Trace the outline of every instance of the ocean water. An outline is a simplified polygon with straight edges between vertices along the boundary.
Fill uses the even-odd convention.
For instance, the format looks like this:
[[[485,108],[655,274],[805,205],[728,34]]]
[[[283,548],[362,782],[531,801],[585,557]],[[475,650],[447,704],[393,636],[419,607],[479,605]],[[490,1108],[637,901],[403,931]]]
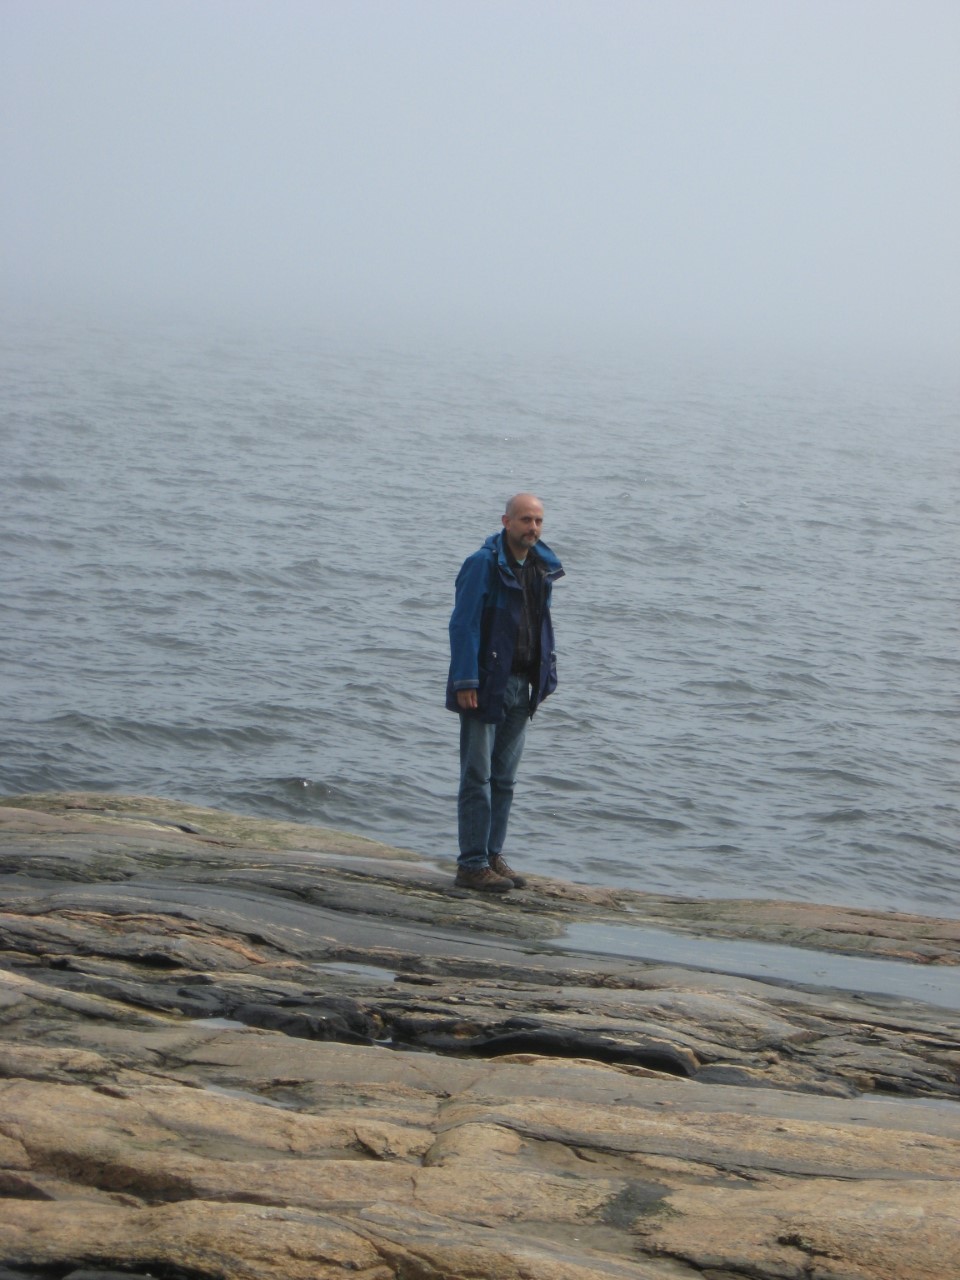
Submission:
[[[781,897],[960,916],[958,765],[960,761],[960,394],[942,378],[809,366],[753,368],[674,357],[551,355],[330,338],[319,333],[171,320],[124,324],[32,317],[2,326],[0,569],[0,794],[68,788],[150,793],[244,812],[341,827],[445,859],[456,855],[457,719],[442,708],[454,577],[461,561],[497,528],[505,497],[531,487],[546,501],[545,536],[568,570],[554,594],[561,685],[531,724],[506,853],[521,868],[581,881],[701,896]]]

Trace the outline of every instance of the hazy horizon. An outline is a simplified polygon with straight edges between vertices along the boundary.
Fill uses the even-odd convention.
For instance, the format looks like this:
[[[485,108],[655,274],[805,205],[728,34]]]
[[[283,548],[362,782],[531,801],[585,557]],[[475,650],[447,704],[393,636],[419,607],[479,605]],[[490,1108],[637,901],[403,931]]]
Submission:
[[[431,0],[351,4],[89,0],[3,0],[4,191],[0,283],[8,305],[302,319],[335,330],[569,344],[748,350],[920,360],[950,368],[960,347],[960,146],[960,6],[937,2],[693,3],[462,3]]]

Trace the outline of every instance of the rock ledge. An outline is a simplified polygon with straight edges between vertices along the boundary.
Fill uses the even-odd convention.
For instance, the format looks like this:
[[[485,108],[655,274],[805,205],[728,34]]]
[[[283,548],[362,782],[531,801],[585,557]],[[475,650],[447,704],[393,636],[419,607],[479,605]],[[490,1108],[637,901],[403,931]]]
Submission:
[[[644,923],[689,934],[765,941],[949,967],[960,963],[960,927],[953,921],[782,903],[712,902],[615,892],[533,878],[532,889],[493,901],[452,888],[452,874],[403,851],[324,829],[244,818],[153,798],[79,794],[14,797],[0,802],[0,941],[0,1280],[130,1280],[320,1280],[352,1274],[371,1280],[941,1280],[960,1273],[960,1017],[919,1001],[803,989],[673,966],[566,952],[550,945],[571,922]]]

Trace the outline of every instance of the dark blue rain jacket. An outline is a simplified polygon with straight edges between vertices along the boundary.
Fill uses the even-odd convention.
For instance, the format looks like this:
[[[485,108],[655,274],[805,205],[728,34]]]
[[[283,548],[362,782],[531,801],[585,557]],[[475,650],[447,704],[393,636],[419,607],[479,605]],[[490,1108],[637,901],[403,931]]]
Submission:
[[[451,659],[446,695],[446,708],[460,712],[456,697],[458,690],[478,689],[478,708],[464,713],[494,724],[504,718],[503,701],[505,687],[511,672],[514,649],[519,629],[523,589],[511,569],[504,544],[505,535],[503,530],[488,537],[481,548],[464,562],[457,577],[455,603],[449,626]],[[539,665],[531,677],[530,715],[557,686],[556,651],[550,608],[553,582],[565,574],[558,558],[545,544],[539,541],[533,551],[546,571],[538,577],[541,591]]]

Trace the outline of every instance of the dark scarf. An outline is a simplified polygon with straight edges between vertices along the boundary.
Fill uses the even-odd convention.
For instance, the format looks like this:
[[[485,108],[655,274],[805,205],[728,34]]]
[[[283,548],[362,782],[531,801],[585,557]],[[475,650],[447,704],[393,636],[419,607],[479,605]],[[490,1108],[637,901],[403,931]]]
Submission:
[[[540,629],[543,594],[543,579],[546,571],[542,561],[534,549],[530,549],[523,564],[515,559],[505,538],[505,549],[508,562],[522,589],[522,599],[520,620],[511,669],[513,674],[524,674],[533,679],[536,675],[539,664]]]

